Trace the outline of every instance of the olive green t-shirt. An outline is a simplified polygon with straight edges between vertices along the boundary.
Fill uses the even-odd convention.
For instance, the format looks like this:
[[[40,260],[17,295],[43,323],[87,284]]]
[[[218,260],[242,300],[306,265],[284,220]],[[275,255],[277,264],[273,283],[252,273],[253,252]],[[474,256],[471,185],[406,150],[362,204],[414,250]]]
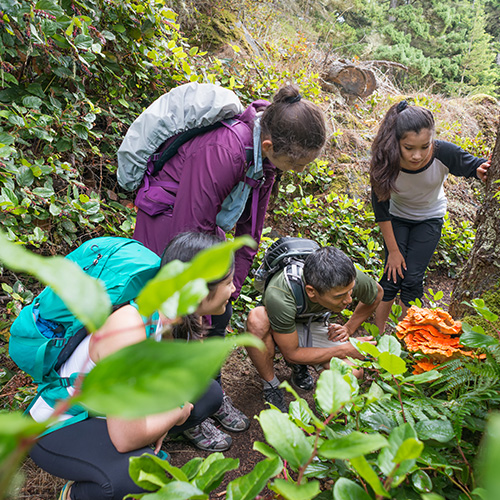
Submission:
[[[263,295],[263,303],[266,309],[272,329],[278,333],[293,333],[296,329],[296,323],[307,322],[307,319],[296,318],[297,308],[296,302],[293,294],[287,282],[284,271],[281,271],[273,276]],[[373,304],[376,299],[378,291],[376,281],[357,269],[356,272],[355,284],[352,295],[353,300],[361,302],[368,305]],[[325,313],[329,311],[317,303],[311,302],[306,294],[306,308],[305,313]]]

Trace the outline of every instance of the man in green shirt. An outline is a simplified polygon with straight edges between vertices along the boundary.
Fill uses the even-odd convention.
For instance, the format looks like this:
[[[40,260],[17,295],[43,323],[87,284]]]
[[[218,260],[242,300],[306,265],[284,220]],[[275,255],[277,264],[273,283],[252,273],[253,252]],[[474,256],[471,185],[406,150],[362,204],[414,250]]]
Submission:
[[[290,270],[284,269],[272,277],[264,292],[262,306],[258,306],[250,312],[247,322],[247,330],[265,342],[267,350],[263,352],[255,348],[247,348],[250,357],[263,381],[264,389],[264,399],[283,411],[287,411],[283,391],[278,388],[280,383],[274,372],[273,362],[276,345],[287,362],[300,365],[312,365],[320,368],[327,368],[332,357],[343,359],[348,357],[361,358],[360,354],[351,344],[348,339],[375,310],[382,299],[383,290],[377,282],[355,268],[351,260],[341,251],[333,247],[322,247],[308,256],[303,265],[291,264],[298,267],[294,272],[301,282],[306,308],[299,316],[297,309],[297,300],[290,283]],[[330,313],[339,313],[354,300],[359,302],[349,320],[343,325],[327,323],[327,319]],[[374,342],[371,337],[361,337],[360,340]]]

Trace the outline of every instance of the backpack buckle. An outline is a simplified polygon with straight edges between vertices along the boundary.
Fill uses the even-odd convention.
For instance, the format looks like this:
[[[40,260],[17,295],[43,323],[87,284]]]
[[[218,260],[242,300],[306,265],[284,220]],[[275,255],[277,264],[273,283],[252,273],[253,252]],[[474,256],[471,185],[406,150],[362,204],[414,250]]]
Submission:
[[[66,339],[64,338],[53,338],[55,339],[51,339],[51,343],[54,347],[58,348],[63,347],[66,343]]]

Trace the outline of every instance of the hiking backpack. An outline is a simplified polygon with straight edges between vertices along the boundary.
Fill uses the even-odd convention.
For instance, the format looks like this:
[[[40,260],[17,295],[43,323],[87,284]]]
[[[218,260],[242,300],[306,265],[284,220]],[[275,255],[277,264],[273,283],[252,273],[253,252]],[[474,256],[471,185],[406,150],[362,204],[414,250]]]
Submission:
[[[321,248],[319,244],[312,240],[304,238],[292,237],[282,237],[277,240],[267,249],[262,263],[255,273],[254,282],[254,287],[263,294],[272,277],[278,272],[283,270],[288,284],[294,296],[297,306],[297,316],[303,316],[307,305],[302,273],[304,262],[308,255]]]
[[[238,97],[231,90],[212,84],[201,84],[193,82],[176,87],[153,102],[130,126],[117,153],[118,166],[117,175],[118,182],[124,189],[133,191],[139,187],[144,177],[147,185],[149,177],[154,177],[175,154],[182,145],[196,136],[222,126],[230,128],[239,121],[233,118],[245,111]],[[263,177],[262,158],[260,152],[260,124],[254,127],[253,140],[249,146],[245,147],[247,168],[246,179],[235,186],[224,201],[217,217],[217,225],[227,232],[232,229],[242,214],[251,191],[254,190],[254,196],[260,185]],[[140,191],[138,196],[144,196]],[[253,201],[257,203],[256,195]],[[167,140],[175,137],[172,141]]]
[[[78,373],[68,378],[60,377],[57,372],[88,333],[86,329],[66,307],[61,299],[47,286],[29,305],[23,308],[10,328],[9,355],[19,368],[33,377],[34,382],[38,385],[38,393],[27,412],[41,393],[50,406],[54,407],[56,401],[68,397],[67,387],[73,385]],[[100,280],[107,291],[115,310],[136,298],[143,287],[158,272],[160,265],[160,258],[136,240],[116,237],[99,237],[86,242],[65,257],[79,265],[87,275]],[[75,407],[68,412],[75,415],[83,412],[83,408]],[[154,325],[147,325],[148,337],[153,333]]]

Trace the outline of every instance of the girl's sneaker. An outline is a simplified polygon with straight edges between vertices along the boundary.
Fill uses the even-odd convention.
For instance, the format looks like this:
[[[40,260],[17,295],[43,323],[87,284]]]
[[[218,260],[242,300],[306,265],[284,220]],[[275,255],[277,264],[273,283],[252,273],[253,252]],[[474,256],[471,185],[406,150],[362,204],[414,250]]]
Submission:
[[[232,438],[228,435],[218,429],[214,424],[212,419],[208,418],[200,424],[183,432],[184,437],[193,443],[199,449],[207,451],[225,451],[229,449],[232,443]]]
[[[222,405],[216,413],[212,415],[226,430],[234,432],[241,432],[247,430],[250,425],[250,422],[247,416],[242,412],[234,407],[230,398],[224,393]]]

